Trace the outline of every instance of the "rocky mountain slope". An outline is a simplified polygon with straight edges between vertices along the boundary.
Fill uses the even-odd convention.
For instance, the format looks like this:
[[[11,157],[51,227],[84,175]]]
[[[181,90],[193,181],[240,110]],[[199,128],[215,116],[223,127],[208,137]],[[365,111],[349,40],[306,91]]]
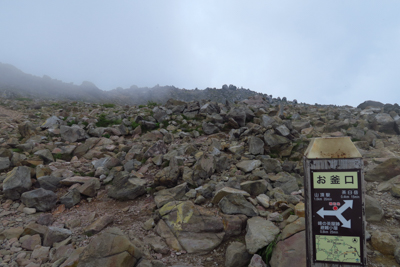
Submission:
[[[204,100],[186,102],[170,98],[163,106],[152,103],[143,106],[102,104],[84,102],[40,101],[1,99],[0,114],[0,181],[1,185],[0,228],[0,266],[176,266],[286,266],[305,266],[305,233],[302,156],[312,138],[349,136],[363,156],[366,186],[367,247],[369,266],[397,266],[400,261],[400,137],[400,119],[398,106],[369,102],[359,108],[310,105],[274,100],[257,96],[235,103],[220,103]]]
[[[212,100],[220,103],[240,101],[244,100],[252,96],[259,95],[270,99],[270,96],[252,91],[248,89],[238,88],[233,85],[223,85],[221,89],[213,88],[208,88],[204,90],[193,89],[193,90],[180,89],[173,86],[155,86],[151,88],[147,87],[140,88],[134,85],[129,88],[124,89],[119,87],[113,90],[107,91],[100,90],[95,84],[87,81],[78,86],[71,83],[66,83],[59,80],[53,79],[48,76],[39,77],[24,73],[12,65],[0,63],[0,97],[11,99],[20,99],[25,98],[34,99],[61,100],[80,101],[96,103],[109,103],[137,105],[146,104],[149,102],[164,103],[171,98],[184,101]]]

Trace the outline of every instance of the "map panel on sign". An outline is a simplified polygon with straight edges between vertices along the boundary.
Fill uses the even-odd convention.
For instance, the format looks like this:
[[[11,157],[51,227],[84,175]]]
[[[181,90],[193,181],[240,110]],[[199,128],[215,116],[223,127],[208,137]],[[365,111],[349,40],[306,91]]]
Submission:
[[[312,172],[313,178],[313,185],[314,189],[358,189],[358,176],[356,171],[352,172]]]
[[[356,236],[334,236],[316,235],[315,238],[316,260],[317,261],[341,262],[352,263],[361,263],[361,252],[360,237]]]

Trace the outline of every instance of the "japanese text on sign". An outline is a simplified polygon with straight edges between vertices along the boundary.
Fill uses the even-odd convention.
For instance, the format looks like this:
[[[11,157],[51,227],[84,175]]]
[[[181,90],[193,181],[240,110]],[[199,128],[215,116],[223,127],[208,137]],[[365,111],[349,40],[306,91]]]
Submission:
[[[358,185],[357,172],[315,172],[311,175],[313,175],[313,185],[314,189],[357,189]]]

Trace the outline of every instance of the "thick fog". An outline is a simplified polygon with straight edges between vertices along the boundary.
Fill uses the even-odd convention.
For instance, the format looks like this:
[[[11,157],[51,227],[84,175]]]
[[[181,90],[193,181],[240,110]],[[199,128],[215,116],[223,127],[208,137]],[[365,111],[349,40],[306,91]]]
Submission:
[[[212,87],[220,88],[224,84],[232,84],[252,90],[309,103],[348,105],[355,106],[367,99],[390,103],[399,103],[400,89],[400,77],[398,73],[400,58],[400,1],[241,1],[230,0],[166,1],[101,1],[97,0],[75,1],[37,1],[1,1],[0,6],[0,62],[12,64],[24,72],[39,76],[45,75],[68,82],[79,84],[86,80],[95,83],[101,90],[109,90],[118,87],[168,85],[189,89]]]

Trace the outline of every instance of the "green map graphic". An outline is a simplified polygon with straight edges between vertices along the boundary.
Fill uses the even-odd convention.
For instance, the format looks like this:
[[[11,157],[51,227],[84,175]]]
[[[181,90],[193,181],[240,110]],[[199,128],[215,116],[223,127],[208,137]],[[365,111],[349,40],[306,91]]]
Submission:
[[[346,262],[351,263],[360,263],[361,259],[360,241],[360,237],[354,236],[334,236],[316,235],[316,261]]]

